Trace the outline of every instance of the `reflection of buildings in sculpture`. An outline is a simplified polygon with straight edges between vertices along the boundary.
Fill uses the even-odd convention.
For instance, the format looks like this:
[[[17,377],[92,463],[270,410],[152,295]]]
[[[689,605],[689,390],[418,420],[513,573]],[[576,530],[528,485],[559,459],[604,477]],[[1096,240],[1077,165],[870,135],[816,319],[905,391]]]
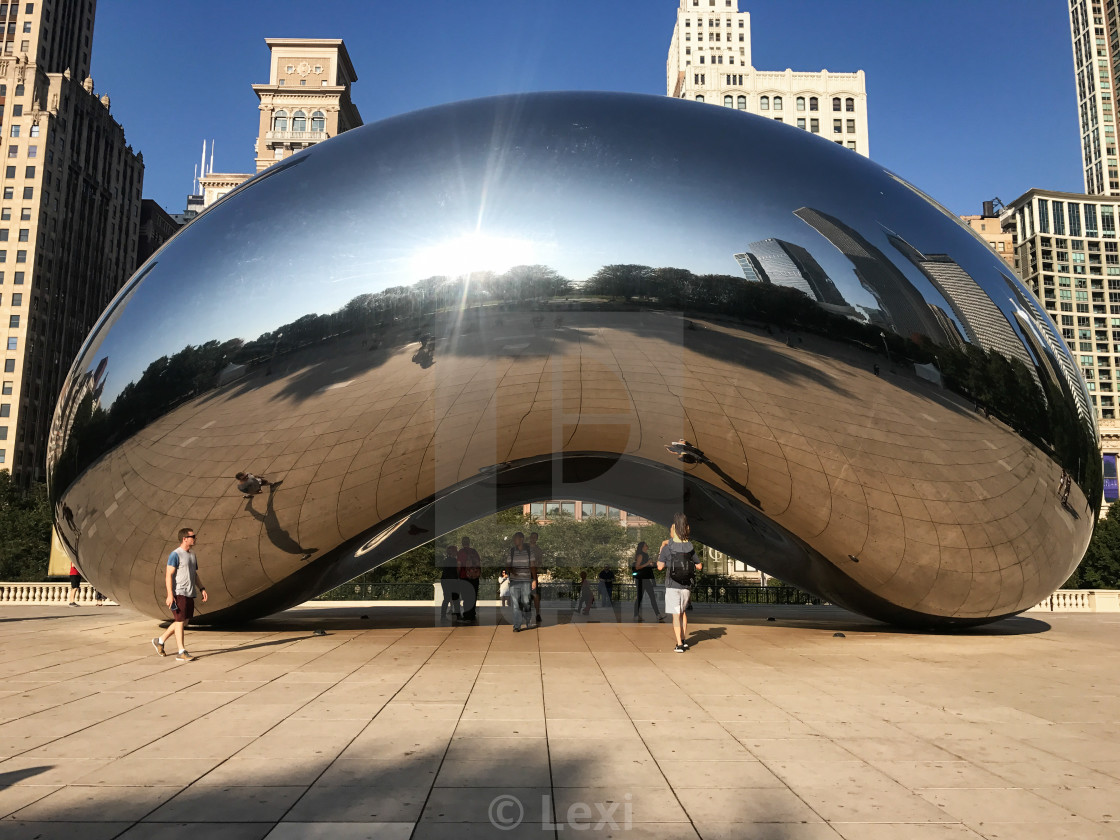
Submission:
[[[999,272],[999,277],[1003,280],[1019,310],[1015,313],[1025,337],[1041,360],[1045,360],[1045,369],[1063,392],[1072,397],[1079,414],[1084,421],[1096,426],[1096,413],[1090,405],[1076,368],[1055,334],[1053,323],[1019,287],[1012,279]]]
[[[1018,359],[1037,378],[1034,361],[1027,352],[1007,317],[977,283],[959,264],[946,254],[924,254],[896,233],[887,231],[888,241],[929,280],[946,301],[963,330],[965,340],[989,352],[996,352],[1009,359]],[[945,331],[952,338],[956,331]]]
[[[766,283],[770,282],[763,268],[756,257],[752,254],[748,252],[734,254],[734,257],[748,281]]]
[[[899,269],[875,246],[855,230],[834,217],[811,208],[801,207],[793,213],[819,232],[852,263],[861,286],[872,295],[888,320],[890,329],[906,338],[925,337],[937,344],[950,344],[951,340],[928,307],[921,293]]]
[[[806,249],[793,243],[778,239],[772,238],[751,243],[749,254],[753,254],[771,283],[796,288],[817,302],[843,307],[848,304],[825,271]]]
[[[959,350],[963,350],[965,343],[965,338],[961,335],[960,330],[955,321],[940,307],[931,303],[929,306],[935,317],[941,325],[949,339],[949,345],[954,349]]]
[[[714,0],[699,6],[695,0],[680,0],[666,63],[666,96],[720,105],[783,122],[829,139],[865,156],[869,154],[865,72],[762,71],[751,66],[750,13],[738,11],[738,0],[724,0],[716,10]]]

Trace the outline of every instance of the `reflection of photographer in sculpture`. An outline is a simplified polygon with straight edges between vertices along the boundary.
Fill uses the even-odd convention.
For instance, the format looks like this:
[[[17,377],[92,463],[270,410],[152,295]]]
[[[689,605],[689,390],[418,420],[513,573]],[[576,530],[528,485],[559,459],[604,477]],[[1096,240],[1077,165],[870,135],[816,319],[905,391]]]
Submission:
[[[666,450],[676,455],[679,460],[686,464],[709,463],[708,459],[701,450],[694,446],[684,439],[681,439],[665,446]]]
[[[702,562],[697,559],[693,544],[689,541],[690,531],[686,515],[678,511],[674,516],[674,521],[670,531],[670,539],[663,543],[657,559],[657,569],[667,570],[665,578],[665,611],[672,616],[673,630],[676,643],[674,652],[683,653],[689,649],[686,610],[689,605],[690,595],[695,573],[702,568]]]
[[[590,582],[587,578],[587,571],[580,571],[580,595],[576,610],[584,615],[589,615],[591,607],[593,606],[595,601]]]
[[[523,629],[528,629],[531,625],[533,603],[531,594],[538,586],[536,566],[528,546],[524,544],[524,534],[519,531],[513,535],[513,545],[509,549],[507,570],[510,580],[510,590],[513,612],[512,620],[514,633]]]
[[[237,489],[245,495],[245,498],[249,498],[253,495],[261,493],[263,487],[269,486],[270,482],[262,477],[259,477],[247,472],[238,472],[235,476],[237,482]]]

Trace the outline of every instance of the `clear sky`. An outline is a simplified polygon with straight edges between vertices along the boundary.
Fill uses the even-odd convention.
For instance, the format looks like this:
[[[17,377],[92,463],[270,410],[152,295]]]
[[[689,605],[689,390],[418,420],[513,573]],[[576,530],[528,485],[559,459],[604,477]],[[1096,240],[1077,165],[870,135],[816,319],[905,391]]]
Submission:
[[[97,93],[109,93],[115,118],[124,126],[128,142],[145,157],[144,194],[174,213],[183,209],[203,139],[216,140],[215,172],[251,172],[258,121],[257,100],[249,85],[268,81],[267,37],[344,38],[359,77],[351,92],[365,123],[428,106],[493,94],[545,90],[604,90],[664,94],[666,56],[678,4],[676,0],[435,0],[404,3],[385,0],[274,0],[266,4],[207,0],[179,3],[103,0],[98,4],[92,70]],[[1073,191],[1083,190],[1067,7],[1057,0],[740,0],[740,10],[751,12],[753,64],[759,70],[866,71],[872,158],[918,186],[956,213],[979,213],[982,201],[997,196],[1007,203],[1032,187]]]

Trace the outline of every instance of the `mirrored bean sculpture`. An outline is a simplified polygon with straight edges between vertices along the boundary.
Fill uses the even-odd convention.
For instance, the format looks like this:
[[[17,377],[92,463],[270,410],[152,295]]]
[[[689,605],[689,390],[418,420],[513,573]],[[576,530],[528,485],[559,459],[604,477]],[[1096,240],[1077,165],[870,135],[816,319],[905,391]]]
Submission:
[[[992,250],[935,201],[882,167],[820,136],[726,108],[667,98],[619,94],[551,93],[479,100],[423,110],[353,130],[274,164],[193,220],[140,269],[105,312],[74,363],[54,421],[48,467],[57,533],[93,586],[143,613],[164,618],[164,564],[180,527],[194,527],[209,597],[199,621],[240,622],[297,604],[488,513],[535,501],[569,499],[610,505],[663,523],[683,509],[701,543],[864,615],[909,626],[968,626],[1031,608],[1064,582],[1084,553],[1100,505],[1102,473],[1094,411],[1076,364],[1039,303]]]

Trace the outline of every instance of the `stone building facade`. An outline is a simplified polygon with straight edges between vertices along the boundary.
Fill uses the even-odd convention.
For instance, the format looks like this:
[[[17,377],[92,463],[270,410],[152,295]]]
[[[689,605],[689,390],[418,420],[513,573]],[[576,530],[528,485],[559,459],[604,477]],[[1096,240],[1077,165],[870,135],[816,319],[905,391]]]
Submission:
[[[864,156],[869,156],[866,84],[863,71],[840,73],[823,70],[819,72],[763,71],[754,69],[751,63],[750,14],[738,11],[738,0],[680,0],[666,64],[666,95],[693,100],[741,110],[783,122],[829,139]]]
[[[85,336],[134,268],[137,253],[143,172],[143,158],[127,145],[123,129],[111,116],[109,96],[97,94],[89,74],[94,4],[72,0],[1,5],[0,88],[3,176],[0,191],[0,331],[3,371],[0,375],[0,469],[9,469],[18,485],[44,479],[47,441],[57,395]]]

